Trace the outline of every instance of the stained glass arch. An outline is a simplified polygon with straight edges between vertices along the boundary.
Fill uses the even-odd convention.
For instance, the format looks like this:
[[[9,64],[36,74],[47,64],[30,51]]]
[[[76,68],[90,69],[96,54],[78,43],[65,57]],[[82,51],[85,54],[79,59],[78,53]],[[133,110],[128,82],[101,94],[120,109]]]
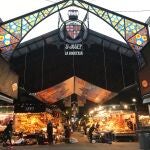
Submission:
[[[118,32],[133,50],[137,56],[141,66],[143,62],[142,58],[140,54],[141,49],[147,44],[149,40],[149,36],[148,25],[146,24],[130,18],[119,14],[115,12],[106,9],[92,4],[88,2],[81,0],[64,0],[59,2],[43,8],[24,15],[10,20],[5,22],[1,23],[0,28],[0,45],[1,55],[7,60],[9,60],[14,49],[19,45],[21,41],[35,26],[48,17],[57,12],[60,10],[67,8],[71,6],[75,6],[88,11],[93,14],[105,21],[107,23]]]

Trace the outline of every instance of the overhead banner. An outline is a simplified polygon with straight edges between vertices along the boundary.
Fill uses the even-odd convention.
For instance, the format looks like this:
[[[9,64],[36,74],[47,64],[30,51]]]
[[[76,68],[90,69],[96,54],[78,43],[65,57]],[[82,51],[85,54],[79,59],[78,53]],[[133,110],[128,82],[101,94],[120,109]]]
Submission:
[[[4,60],[0,57],[0,93],[2,93],[13,98],[17,98],[18,94],[18,75],[10,69],[9,64]]]

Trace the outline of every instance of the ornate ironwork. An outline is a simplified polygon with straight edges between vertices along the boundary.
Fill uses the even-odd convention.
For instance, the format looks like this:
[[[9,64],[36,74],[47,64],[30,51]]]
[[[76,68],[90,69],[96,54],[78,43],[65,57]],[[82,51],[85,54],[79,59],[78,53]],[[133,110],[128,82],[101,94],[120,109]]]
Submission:
[[[130,18],[119,14],[115,12],[106,9],[81,0],[64,0],[62,1],[54,4],[35,11],[27,14],[8,21],[1,23],[0,28],[0,46],[1,54],[5,59],[9,60],[10,57],[14,49],[18,46],[21,41],[30,31],[32,29],[38,24],[45,19],[58,11],[66,8],[71,6],[75,6],[81,8],[90,12],[102,19],[118,32],[134,51],[140,61],[140,62],[142,66],[143,60],[140,54],[141,49],[147,44],[149,40],[149,36],[148,25],[146,24]]]

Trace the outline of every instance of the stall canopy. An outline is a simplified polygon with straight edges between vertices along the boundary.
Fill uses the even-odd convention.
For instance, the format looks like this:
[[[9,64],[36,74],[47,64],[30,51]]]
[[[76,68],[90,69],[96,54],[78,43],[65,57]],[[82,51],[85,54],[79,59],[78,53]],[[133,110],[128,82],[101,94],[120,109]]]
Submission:
[[[77,77],[72,77],[67,80],[61,83],[47,89],[36,93],[34,95],[36,98],[41,100],[42,101],[50,103],[54,103],[71,95],[75,93],[76,94],[80,96],[84,97],[89,100],[95,103],[102,104],[107,101],[111,99],[113,97],[117,95],[117,93],[112,92],[96,86],[92,84]]]

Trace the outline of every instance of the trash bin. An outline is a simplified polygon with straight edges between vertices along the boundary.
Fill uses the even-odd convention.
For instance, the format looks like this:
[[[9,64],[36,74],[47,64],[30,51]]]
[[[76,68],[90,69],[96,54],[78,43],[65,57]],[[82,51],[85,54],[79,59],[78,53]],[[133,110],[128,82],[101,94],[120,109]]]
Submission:
[[[150,131],[148,130],[140,130],[142,131],[138,131],[138,135],[140,147],[141,150],[150,150]]]

